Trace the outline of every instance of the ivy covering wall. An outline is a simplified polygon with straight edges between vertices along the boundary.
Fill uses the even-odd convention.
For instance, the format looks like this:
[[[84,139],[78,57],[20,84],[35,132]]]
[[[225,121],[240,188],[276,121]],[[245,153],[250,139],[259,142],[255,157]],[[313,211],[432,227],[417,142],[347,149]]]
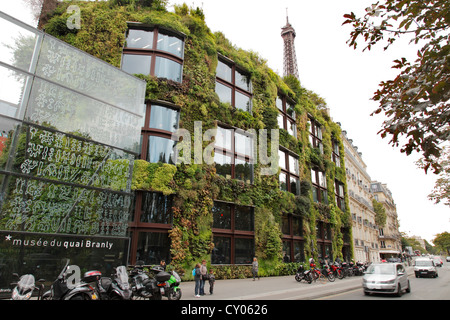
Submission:
[[[132,186],[134,190],[152,190],[174,195],[173,218],[173,227],[170,232],[171,244],[171,266],[188,276],[194,265],[203,259],[209,261],[213,245],[211,228],[213,200],[221,200],[242,205],[254,206],[255,224],[255,255],[259,258],[261,275],[286,274],[294,272],[296,266],[282,263],[281,218],[283,214],[294,213],[303,216],[303,231],[306,257],[316,256],[316,221],[324,221],[332,225],[332,248],[334,257],[342,256],[343,236],[342,227],[351,231],[351,222],[349,209],[342,213],[335,203],[335,178],[346,185],[344,155],[340,127],[331,120],[323,107],[325,103],[318,95],[303,88],[296,78],[290,77],[283,79],[270,69],[259,54],[237,48],[220,32],[212,33],[205,23],[203,11],[183,5],[175,7],[175,12],[167,12],[163,1],[104,1],[98,2],[62,2],[49,18],[44,31],[119,68],[128,21],[161,26],[186,34],[182,83],[140,75],[136,75],[147,81],[146,99],[168,101],[180,107],[180,127],[193,131],[195,121],[202,121],[202,130],[214,128],[218,121],[246,130],[278,128],[277,119],[278,111],[275,105],[276,96],[280,93],[295,101],[295,110],[297,117],[297,138],[292,137],[284,130],[280,128],[280,144],[299,155],[301,191],[299,196],[279,190],[278,175],[260,175],[260,165],[255,163],[253,183],[249,184],[216,175],[214,166],[191,164],[174,165],[149,163],[143,160],[135,161]],[[249,73],[253,87],[252,114],[242,111],[220,102],[215,92],[215,73],[219,54],[226,56]],[[313,203],[311,190],[311,165],[326,171],[328,194],[328,205]],[[308,114],[321,124],[323,135],[323,154],[317,149],[312,148],[309,142]],[[224,278],[250,275],[250,268],[246,266],[224,266],[215,269],[218,276]],[[71,3],[81,7],[81,29],[69,30],[65,24],[70,15],[66,10]],[[332,139],[339,144],[341,164],[338,168],[331,159]],[[347,192],[345,198],[346,208],[349,208]],[[350,240],[350,253],[354,249]]]

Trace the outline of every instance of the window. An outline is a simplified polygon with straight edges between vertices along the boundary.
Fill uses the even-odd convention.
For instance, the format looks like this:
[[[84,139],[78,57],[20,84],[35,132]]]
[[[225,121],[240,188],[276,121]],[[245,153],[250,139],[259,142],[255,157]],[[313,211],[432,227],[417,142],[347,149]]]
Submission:
[[[139,232],[137,243],[136,261],[142,261],[146,265],[159,265],[160,261],[164,260],[168,263],[170,263],[171,256],[170,255],[170,240],[169,235],[166,231],[165,233],[159,232]]]
[[[279,180],[280,189],[284,191],[288,191],[296,195],[300,195],[300,188],[299,171],[298,156],[290,151],[280,148],[278,152],[279,156],[279,165],[281,169]]]
[[[327,190],[327,186],[325,173],[316,169],[311,169],[312,190],[313,194],[313,199],[315,202],[319,202],[323,203],[328,204]]]
[[[229,104],[236,108],[244,111],[251,112],[252,88],[249,75],[245,73],[245,71],[239,69],[234,62],[223,57],[219,57],[219,61],[216,70],[216,86],[215,90],[221,102]]]
[[[161,193],[155,192],[144,192],[142,196],[142,203],[141,210],[140,221],[145,223],[172,224],[172,196],[166,196]]]
[[[303,221],[301,217],[296,215],[289,214],[282,216],[282,226],[281,226],[283,246],[283,262],[299,262],[304,261],[304,252],[303,229]]]
[[[322,259],[327,258],[333,261],[332,252],[332,239],[331,224],[320,221],[316,221],[316,234],[318,253],[319,260]]]
[[[152,75],[161,78],[163,78],[182,83],[182,72],[184,53],[184,35],[169,31],[159,27],[150,28],[137,24],[130,24],[126,37],[126,42],[123,50],[122,63],[121,69],[131,74],[137,74]]]
[[[252,207],[240,206],[219,201],[215,201],[213,209],[213,223],[212,227],[214,247],[211,259],[212,264],[250,264],[254,255],[254,215]]]
[[[217,134],[215,138],[214,161],[216,165],[216,173],[227,178],[237,179],[248,183],[252,183],[253,177],[253,135],[252,135],[241,130],[228,129],[219,126],[217,129]]]
[[[332,147],[333,149],[331,157],[332,158],[331,160],[335,163],[336,167],[341,167],[340,161],[340,157],[339,144],[336,142],[338,141],[333,140],[332,143]]]
[[[323,153],[322,132],[322,130],[318,122],[313,119],[309,119],[310,126],[309,128],[310,132],[309,136],[309,140],[313,148],[318,148],[320,151],[322,155]]]
[[[337,206],[343,211],[345,211],[345,203],[344,196],[345,198],[344,191],[344,184],[336,180],[335,185],[335,197]]]
[[[278,119],[278,124],[280,128],[286,130],[292,136],[297,138],[296,117],[294,107],[294,103],[288,101],[287,97],[277,97],[276,101],[276,105],[279,111]]]
[[[179,112],[178,107],[165,102],[155,101],[148,102],[145,122],[142,131],[142,136],[141,159],[145,159],[149,162],[154,163],[160,162],[173,164],[172,157],[175,141],[171,139],[172,132],[176,131],[178,129],[179,117]]]

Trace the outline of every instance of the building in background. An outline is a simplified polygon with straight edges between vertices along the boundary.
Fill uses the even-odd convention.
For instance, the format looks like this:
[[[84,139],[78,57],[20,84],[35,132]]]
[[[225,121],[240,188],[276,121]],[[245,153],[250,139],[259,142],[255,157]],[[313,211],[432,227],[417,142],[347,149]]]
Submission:
[[[401,237],[396,206],[391,192],[388,188],[387,185],[376,181],[372,181],[370,187],[376,201],[382,203],[386,214],[386,221],[385,226],[379,228],[380,257],[383,259],[394,257],[400,257],[402,252],[401,241]]]
[[[362,153],[358,151],[358,147],[353,144],[353,140],[347,137],[347,132],[343,130],[342,135],[344,144],[347,185],[349,196],[350,211],[352,216],[352,231],[354,247],[354,257],[356,261],[378,262],[380,258],[379,252],[378,231],[378,227],[375,222],[375,218],[376,214],[372,204],[373,195],[370,188],[371,179],[367,171],[367,167],[362,158]]]

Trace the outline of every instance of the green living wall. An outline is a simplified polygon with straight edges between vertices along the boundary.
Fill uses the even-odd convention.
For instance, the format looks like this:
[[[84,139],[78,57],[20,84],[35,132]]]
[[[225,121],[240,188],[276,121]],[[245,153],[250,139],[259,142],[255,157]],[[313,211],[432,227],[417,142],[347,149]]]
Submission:
[[[172,259],[170,265],[188,276],[195,263],[205,259],[209,261],[213,247],[211,227],[213,200],[221,200],[255,207],[255,255],[259,258],[261,275],[289,274],[296,270],[294,264],[282,263],[281,216],[288,213],[295,213],[303,217],[305,257],[316,256],[316,221],[324,221],[332,225],[332,248],[334,257],[342,255],[343,238],[342,227],[351,231],[350,209],[343,212],[335,205],[334,179],[345,183],[344,151],[339,126],[332,121],[322,107],[325,102],[318,95],[303,88],[297,79],[290,77],[283,79],[268,67],[265,60],[257,53],[236,48],[221,32],[212,33],[205,23],[203,12],[199,9],[190,8],[186,5],[176,6],[174,12],[167,12],[165,1],[115,1],[99,2],[64,2],[50,15],[46,17],[45,31],[119,68],[128,21],[161,26],[186,34],[182,83],[175,82],[150,76],[136,75],[147,81],[146,99],[168,101],[180,107],[180,127],[193,131],[195,121],[202,121],[202,131],[215,127],[218,121],[246,130],[278,128],[275,101],[278,94],[283,94],[294,101],[297,118],[297,138],[292,137],[284,130],[280,128],[280,144],[299,155],[301,194],[297,195],[279,190],[278,175],[260,175],[261,166],[255,163],[253,183],[249,184],[216,175],[214,166],[191,164],[172,165],[166,164],[152,164],[142,160],[136,160],[133,175],[133,189],[157,191],[174,195],[173,218],[173,227],[170,233]],[[252,113],[242,111],[220,102],[215,92],[215,73],[219,53],[249,72],[253,88]],[[328,205],[313,203],[311,190],[311,166],[319,167],[327,173]],[[309,144],[308,114],[322,125],[324,150],[323,155]],[[218,276],[225,278],[250,275],[250,268],[246,266],[224,266],[215,268]],[[71,14],[65,11],[70,4],[77,4],[81,9],[81,28],[69,30],[65,24]],[[331,159],[332,139],[338,142],[341,156],[341,165],[337,168]],[[349,208],[347,194],[345,200],[347,209]]]

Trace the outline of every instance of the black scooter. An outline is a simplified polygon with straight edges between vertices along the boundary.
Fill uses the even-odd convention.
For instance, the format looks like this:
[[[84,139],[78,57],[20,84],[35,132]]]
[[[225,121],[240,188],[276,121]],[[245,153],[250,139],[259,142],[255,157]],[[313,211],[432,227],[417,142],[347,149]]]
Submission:
[[[300,265],[295,275],[295,280],[299,282],[300,282],[303,280],[309,284],[313,283],[312,282],[311,270],[304,270],[304,266],[302,265]]]
[[[75,269],[76,271],[76,266],[69,266],[69,261],[68,259],[65,265],[58,277],[51,286],[51,289],[43,294],[42,300],[97,300],[98,298],[96,291],[89,283],[96,281],[98,277],[98,273],[94,273],[90,272],[86,273],[83,279],[76,279],[72,276]],[[70,283],[71,280],[75,280],[75,283]]]
[[[132,296],[132,291],[130,286],[126,266],[120,266],[115,268],[115,272],[112,276],[112,278],[108,277],[102,277],[98,280],[96,284],[100,300],[130,300]]]

